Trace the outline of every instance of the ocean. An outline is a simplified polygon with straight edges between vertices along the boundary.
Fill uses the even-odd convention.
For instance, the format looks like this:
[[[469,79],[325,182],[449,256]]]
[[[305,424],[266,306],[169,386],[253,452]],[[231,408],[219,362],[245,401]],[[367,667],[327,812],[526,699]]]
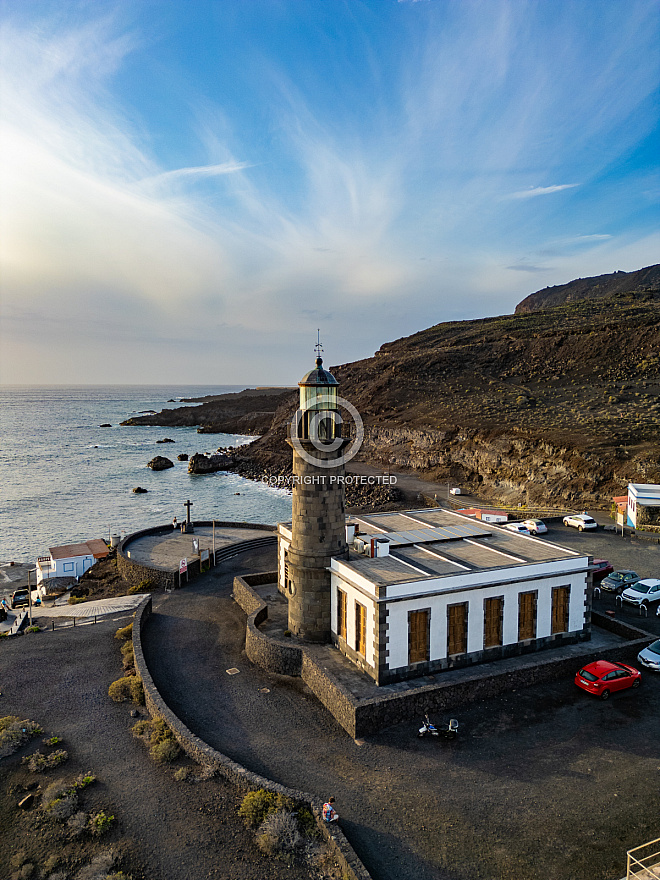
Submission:
[[[243,386],[0,386],[0,562],[35,562],[50,547],[118,534],[125,535],[142,528],[185,518],[184,501],[192,500],[191,518],[273,523],[291,518],[291,497],[287,492],[228,473],[188,475],[186,462],[177,461],[178,453],[212,453],[220,446],[241,445],[255,438],[228,434],[197,434],[196,428],[120,427],[119,423],[135,413],[178,406],[180,399],[242,390]],[[158,453],[174,461],[174,468],[155,473],[146,465]],[[146,494],[133,494],[132,489],[138,485],[148,489]],[[157,446],[156,440],[170,437],[176,442]],[[111,428],[99,427],[110,422]]]

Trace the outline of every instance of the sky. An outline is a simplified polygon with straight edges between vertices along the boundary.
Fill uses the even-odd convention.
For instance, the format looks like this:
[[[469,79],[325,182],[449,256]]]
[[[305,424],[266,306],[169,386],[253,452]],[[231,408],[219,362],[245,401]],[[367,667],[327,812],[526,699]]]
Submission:
[[[382,344],[441,322],[510,313],[524,296],[543,287],[616,270],[631,271],[660,262],[658,155],[660,0],[119,0],[1,0],[0,5],[0,259],[0,383],[46,384],[294,384],[312,365],[319,327],[326,367],[371,356]]]

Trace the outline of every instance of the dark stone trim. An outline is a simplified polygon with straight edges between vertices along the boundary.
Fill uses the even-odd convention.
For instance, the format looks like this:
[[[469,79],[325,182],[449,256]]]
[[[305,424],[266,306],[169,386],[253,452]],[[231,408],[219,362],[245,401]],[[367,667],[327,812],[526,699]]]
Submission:
[[[170,709],[160,695],[149,672],[142,649],[142,630],[152,611],[151,596],[138,606],[133,627],[133,644],[136,669],[143,683],[147,709],[152,717],[162,718],[172,730],[183,751],[196,762],[214,769],[242,790],[252,790],[263,789],[281,794],[310,807],[314,814],[320,831],[331,846],[342,869],[349,880],[373,880],[336,822],[330,826],[321,819],[322,801],[309,793],[288,788],[251,771],[214,749],[192,733]]]

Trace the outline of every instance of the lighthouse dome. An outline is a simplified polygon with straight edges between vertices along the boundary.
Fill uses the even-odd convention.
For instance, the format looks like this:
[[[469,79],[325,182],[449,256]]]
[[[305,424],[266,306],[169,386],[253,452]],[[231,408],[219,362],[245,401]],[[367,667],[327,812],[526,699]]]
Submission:
[[[299,386],[338,386],[339,383],[333,375],[322,367],[322,359],[320,356],[316,358],[316,367],[305,375],[298,383]]]

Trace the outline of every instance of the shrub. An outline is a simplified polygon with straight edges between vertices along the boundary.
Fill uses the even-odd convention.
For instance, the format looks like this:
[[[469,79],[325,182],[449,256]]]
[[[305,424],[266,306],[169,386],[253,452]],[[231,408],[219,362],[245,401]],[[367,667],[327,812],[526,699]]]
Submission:
[[[109,815],[102,811],[91,815],[89,819],[89,824],[90,832],[95,836],[101,836],[108,832],[112,826],[115,820],[114,815]]]
[[[115,639],[124,641],[132,637],[132,633],[133,623],[131,623],[126,626],[118,629],[115,634]]]
[[[122,658],[122,664],[125,670],[134,666],[134,651],[132,641],[128,641],[123,644],[121,648]]]
[[[132,731],[135,737],[142,737],[150,732],[151,724],[148,720],[140,720],[133,726]]]
[[[294,811],[295,805],[292,800],[282,795],[262,789],[249,792],[244,798],[238,811],[248,826],[256,827],[262,824],[268,815],[279,810]]]
[[[192,772],[191,768],[188,766],[184,766],[176,770],[174,774],[174,779],[179,782],[184,782],[188,780]]]
[[[152,591],[154,587],[154,581],[147,579],[129,588],[128,593],[132,595],[142,593],[148,593]]]
[[[135,704],[144,705],[144,692],[142,683],[139,677],[135,676],[125,676],[110,684],[108,689],[108,693],[111,699],[116,702],[121,702],[131,699]]]
[[[257,843],[262,852],[271,855],[275,855],[290,862],[297,851],[303,847],[303,838],[299,831],[297,819],[295,813],[284,810],[279,810],[268,815],[260,827],[257,837]]]
[[[25,631],[27,633],[37,633],[41,631],[41,628],[37,625],[34,625],[27,627]]]
[[[159,718],[154,718],[151,723],[150,746],[150,755],[158,762],[170,762],[176,759],[180,752],[180,747],[174,736],[172,731],[163,719]]]
[[[168,740],[157,743],[150,748],[150,753],[153,759],[159,763],[169,763],[175,760],[178,756],[180,752],[180,747],[175,739]]]
[[[72,837],[79,837],[86,831],[89,821],[89,815],[82,811],[79,811],[70,816],[67,822],[67,830]]]
[[[53,752],[45,756],[39,751],[23,758],[21,763],[27,766],[31,772],[44,772],[62,764],[68,759],[68,751],[61,749]]]
[[[71,595],[68,599],[68,604],[73,605],[80,604],[80,603],[88,601],[88,597],[77,597]]]
[[[78,803],[78,797],[75,785],[71,786],[64,782],[60,781],[56,781],[47,787],[42,797],[42,805],[50,817],[58,821],[63,821],[70,818],[76,811]]]
[[[43,732],[42,728],[34,722],[27,720],[21,720],[16,716],[5,716],[0,719],[0,758],[13,754],[22,745],[34,736],[42,734]]]
[[[54,735],[49,738],[44,738],[42,741],[44,745],[54,746],[62,742],[62,738],[56,735]]]

